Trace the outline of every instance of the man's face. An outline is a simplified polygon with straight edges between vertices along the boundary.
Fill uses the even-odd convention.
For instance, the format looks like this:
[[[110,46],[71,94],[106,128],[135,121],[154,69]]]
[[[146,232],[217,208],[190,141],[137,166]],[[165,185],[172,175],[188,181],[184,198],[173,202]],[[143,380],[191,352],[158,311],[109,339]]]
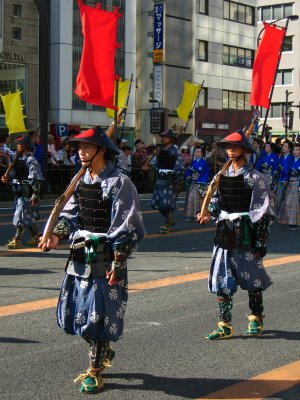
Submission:
[[[289,148],[288,143],[283,143],[282,148],[282,152],[285,153],[289,152]]]
[[[37,132],[33,134],[30,139],[31,139],[32,143],[35,144],[37,143],[38,137],[38,133]]]
[[[226,150],[229,158],[233,160],[234,160],[240,157],[245,151],[244,147],[234,144],[228,143],[226,146]]]
[[[166,145],[172,143],[172,139],[168,137],[162,137],[161,140],[163,145]]]
[[[271,152],[271,148],[270,144],[266,144],[265,146],[265,150],[268,154],[269,153]]]
[[[293,152],[294,157],[299,158],[300,156],[300,146],[295,146]]]
[[[91,160],[95,155],[97,151],[98,148],[97,145],[89,143],[84,142],[80,142],[78,148],[78,153],[83,166],[89,165]]]
[[[252,142],[252,146],[256,151],[258,148],[259,147],[257,142],[255,141]]]
[[[21,144],[17,144],[17,151],[20,153],[24,152],[26,148],[25,147],[25,146]]]

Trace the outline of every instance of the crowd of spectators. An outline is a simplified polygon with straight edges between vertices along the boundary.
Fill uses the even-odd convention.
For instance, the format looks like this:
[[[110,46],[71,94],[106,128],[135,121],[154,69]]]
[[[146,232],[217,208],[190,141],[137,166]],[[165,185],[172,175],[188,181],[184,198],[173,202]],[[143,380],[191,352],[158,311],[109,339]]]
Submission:
[[[48,178],[49,183],[49,187],[58,187],[65,186],[76,172],[80,169],[81,165],[76,147],[72,146],[69,140],[79,132],[74,129],[70,129],[67,136],[63,138],[58,138],[51,134],[48,134],[48,150],[46,156],[39,141],[39,130],[31,131],[28,133],[35,147],[34,155],[41,165]],[[156,172],[154,167],[159,146],[152,144],[148,145],[141,139],[135,140],[133,148],[128,145],[127,138],[117,139],[117,145],[120,150],[120,154],[117,159],[117,164],[120,170],[131,178],[139,193],[143,193],[150,192],[154,186]],[[196,137],[189,145],[183,145],[179,148],[186,170],[191,165],[196,149],[201,147],[204,152],[204,158],[208,163],[210,171],[210,179],[220,170],[226,160],[226,156],[225,151],[214,142],[208,143]],[[15,155],[15,151],[10,148],[10,135],[6,134],[0,137],[0,171],[1,175],[5,172],[8,166]],[[251,162],[258,163],[255,158],[259,158],[265,143],[260,139],[252,138],[252,143],[256,151]],[[273,152],[279,155],[281,151],[281,144],[282,138],[277,138],[272,145]]]

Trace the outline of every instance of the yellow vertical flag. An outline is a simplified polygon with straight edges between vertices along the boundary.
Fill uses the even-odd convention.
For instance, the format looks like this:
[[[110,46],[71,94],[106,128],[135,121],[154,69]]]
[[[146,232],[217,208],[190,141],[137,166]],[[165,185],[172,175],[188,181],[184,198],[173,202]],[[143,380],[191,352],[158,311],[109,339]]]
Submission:
[[[179,118],[186,122],[188,122],[188,118],[191,111],[192,111],[193,105],[198,95],[198,93],[201,89],[203,87],[199,84],[195,84],[195,83],[184,80],[184,91],[181,103],[180,104],[176,110]]]
[[[124,80],[126,81],[119,80],[118,87],[118,109],[121,109],[126,106],[126,102],[127,98],[128,90],[130,84],[130,80]],[[106,111],[106,115],[111,118],[114,118],[114,110],[107,108]],[[115,84],[115,90],[116,88],[116,82]]]
[[[6,126],[9,130],[9,134],[18,133],[27,131],[24,122],[24,118],[20,96],[21,94],[19,90],[15,91],[17,92],[6,95],[1,95],[2,100],[5,112],[5,118]]]

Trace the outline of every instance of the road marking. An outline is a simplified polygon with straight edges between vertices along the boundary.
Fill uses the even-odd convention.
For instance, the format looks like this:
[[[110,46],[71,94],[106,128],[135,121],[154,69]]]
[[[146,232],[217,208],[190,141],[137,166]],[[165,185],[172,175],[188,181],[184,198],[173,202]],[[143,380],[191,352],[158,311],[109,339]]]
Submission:
[[[203,228],[203,227],[200,229],[196,229],[198,228],[186,230],[173,231],[166,235],[158,234],[146,234],[145,238],[143,240],[151,239],[156,238],[163,238],[167,237],[174,236],[189,234],[207,232],[214,231],[216,227]],[[27,247],[29,248],[24,248],[8,250],[0,250],[0,255],[3,256],[13,256],[15,252],[16,253],[37,253],[42,251],[40,249],[36,247],[32,248],[33,247]],[[71,246],[64,244],[57,246],[58,251],[59,250],[68,250]]]
[[[143,213],[141,214],[155,214],[160,212],[157,210],[146,210],[141,212]],[[11,225],[11,222],[9,221],[5,221],[7,222],[0,222],[0,226],[9,225]],[[10,217],[14,215],[15,214],[1,214],[0,217]],[[38,213],[43,214],[48,214],[50,215],[49,211],[41,211]],[[49,219],[41,219],[37,221],[40,222],[45,222]],[[185,209],[183,208],[178,208],[177,211],[182,211]]]
[[[190,282],[207,279],[209,271],[200,272],[164,278],[156,280],[130,284],[129,289],[130,294],[146,290],[155,289]],[[0,317],[13,315],[55,307],[57,303],[57,297],[46,299],[33,301],[11,305],[3,306],[0,307]],[[281,257],[273,259],[267,260],[264,262],[264,266],[268,268],[300,261],[300,254],[298,255]]]
[[[212,393],[198,399],[211,399],[218,400],[216,399],[245,400],[262,400],[269,398],[275,394],[289,389],[296,385],[300,384],[300,361],[296,361],[271,370],[257,376],[255,376],[247,380]]]

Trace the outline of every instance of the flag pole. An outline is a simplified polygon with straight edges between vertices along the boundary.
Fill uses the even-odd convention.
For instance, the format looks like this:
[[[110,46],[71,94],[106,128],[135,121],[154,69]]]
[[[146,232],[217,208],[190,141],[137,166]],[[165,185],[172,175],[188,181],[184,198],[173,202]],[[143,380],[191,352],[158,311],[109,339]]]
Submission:
[[[122,140],[125,125],[125,121],[127,113],[127,109],[128,107],[129,101],[131,90],[133,79],[133,72],[131,75],[130,83],[127,94],[126,102],[125,107],[125,111],[124,113],[122,126],[121,131],[121,138]]]
[[[274,89],[276,78],[278,71],[282,53],[284,41],[287,31],[290,18],[291,20],[298,19],[298,16],[291,16],[287,18],[285,26],[285,34],[282,41],[276,69],[273,82],[271,89],[269,100],[269,108],[267,108],[265,116],[261,135],[261,139],[263,140],[265,136],[265,130],[267,123],[269,112],[271,105],[271,101]],[[257,47],[260,37],[261,33],[264,31],[264,27],[259,34],[258,36],[257,43]],[[270,25],[272,25],[281,20],[282,19],[279,19],[269,24]]]
[[[200,86],[200,88],[198,92],[197,96],[193,104],[192,110],[190,112],[188,117],[188,121],[187,121],[185,126],[183,130],[183,133],[185,133],[188,125],[191,118],[191,116],[195,108],[197,101],[199,98],[200,93],[203,87],[205,80],[203,80]]]
[[[118,95],[119,81],[119,77],[117,78],[115,82],[115,91],[114,104],[117,108],[117,109],[114,110],[114,120],[115,132],[113,136],[113,140],[116,141],[117,135],[117,129],[118,125],[117,120],[118,114]]]

